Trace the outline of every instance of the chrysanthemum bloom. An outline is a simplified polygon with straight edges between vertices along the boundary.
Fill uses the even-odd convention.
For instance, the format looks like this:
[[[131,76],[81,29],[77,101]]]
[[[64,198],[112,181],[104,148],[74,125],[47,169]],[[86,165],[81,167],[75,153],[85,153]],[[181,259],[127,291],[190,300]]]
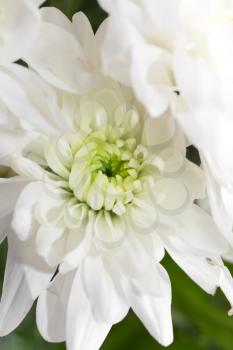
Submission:
[[[16,66],[14,71],[0,77],[0,83],[7,87],[1,95],[5,107],[1,116],[2,127],[0,133],[2,163],[11,166],[17,175],[9,180],[2,179],[0,184],[1,198],[1,215],[8,224],[8,256],[0,310],[0,335],[7,335],[20,323],[37,297],[37,322],[39,330],[46,340],[54,342],[67,341],[68,350],[85,349],[97,350],[103,342],[112,325],[122,320],[131,307],[152,335],[163,345],[172,343],[171,298],[171,289],[168,275],[160,263],[166,250],[188,275],[207,292],[213,294],[219,285],[232,305],[233,301],[231,276],[222,263],[221,256],[229,247],[220,237],[211,217],[194,204],[194,200],[204,196],[205,189],[202,170],[186,159],[186,145],[184,137],[175,124],[169,112],[156,119],[151,119],[135,98],[131,90],[103,76],[100,63],[100,48],[106,25],[100,27],[95,39],[89,23],[83,14],[74,15],[73,25],[56,9],[44,9],[43,14],[44,21],[39,39],[28,60],[44,77],[55,85],[55,90],[49,86],[32,71]],[[55,52],[54,67],[51,60]]]
[[[171,104],[175,107],[175,115],[191,141],[200,149],[208,182],[208,190],[211,208],[215,220],[222,232],[233,245],[232,231],[233,223],[233,185],[232,181],[233,173],[233,165],[232,160],[233,144],[232,140],[233,124],[232,112],[233,104],[233,91],[232,87],[233,79],[232,63],[233,55],[233,24],[232,20],[233,6],[233,1],[211,0],[144,0],[98,0],[104,9],[110,13],[109,23],[103,53],[104,70],[109,74],[120,81],[132,87],[139,98],[150,112],[152,116],[157,116]],[[174,101],[175,92],[179,92],[179,97]]]

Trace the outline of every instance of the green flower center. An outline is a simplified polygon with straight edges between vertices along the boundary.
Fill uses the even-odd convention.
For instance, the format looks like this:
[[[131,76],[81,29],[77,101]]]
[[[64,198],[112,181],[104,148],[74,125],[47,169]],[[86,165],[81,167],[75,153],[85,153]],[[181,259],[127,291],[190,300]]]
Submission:
[[[65,183],[65,187],[77,201],[77,203],[82,203],[94,211],[99,211],[104,210],[120,216],[126,212],[126,207],[131,204],[135,196],[142,190],[145,184],[145,180],[148,176],[147,169],[148,165],[147,163],[149,152],[143,145],[137,143],[135,137],[127,137],[119,138],[119,133],[103,129],[105,130],[92,133],[85,137],[80,137],[79,132],[69,140],[61,139],[51,142],[46,153],[46,159],[50,169],[52,170],[54,174],[62,177]]]

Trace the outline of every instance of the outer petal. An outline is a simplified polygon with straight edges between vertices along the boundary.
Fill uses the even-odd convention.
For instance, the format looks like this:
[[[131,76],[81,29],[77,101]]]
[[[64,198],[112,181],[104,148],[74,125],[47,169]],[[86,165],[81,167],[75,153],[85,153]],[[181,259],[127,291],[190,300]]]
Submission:
[[[138,99],[145,105],[145,107],[149,112],[152,117],[160,115],[166,111],[169,106],[174,89],[172,82],[172,79],[169,75],[169,71],[170,59],[169,55],[159,48],[151,45],[139,45],[132,50],[132,63],[130,72],[131,76],[132,86]]]
[[[104,322],[112,324],[119,322],[126,316],[129,310],[129,307],[126,302],[119,293],[117,289],[111,276],[107,272],[102,260],[100,257],[87,257],[84,261],[81,267],[81,274],[84,290],[90,302],[93,312],[95,319],[100,322]]]
[[[123,18],[119,21],[119,16],[113,16],[110,20],[108,20],[106,36],[102,47],[102,63],[104,72],[109,75],[113,78],[128,86],[131,85],[130,67],[131,59],[131,50],[136,41],[140,43],[143,40],[133,25]],[[121,39],[124,37],[124,40]]]
[[[193,59],[183,52],[178,50],[174,56],[174,69],[176,76],[177,85],[182,97],[178,97],[176,116],[180,124],[185,131],[190,140],[200,148],[205,151],[205,150],[219,154],[219,150],[223,151],[223,145],[228,147],[232,146],[232,139],[229,134],[233,124],[232,119],[230,115],[232,107],[232,97],[228,86],[223,86],[222,81],[216,76],[203,59]],[[215,142],[218,138],[218,143]],[[212,122],[214,116],[214,123]]]
[[[190,216],[186,214],[179,218],[177,222],[178,225],[173,227],[174,235],[168,235],[167,237],[163,237],[166,249],[178,265],[198,284],[207,292],[211,294],[214,294],[217,287],[221,287],[232,306],[233,292],[231,288],[233,284],[232,279],[221,261],[220,255],[228,251],[228,244],[223,239],[216,229],[216,228],[212,221],[211,217],[199,208],[195,206],[190,211]]]
[[[167,237],[171,241],[179,241],[188,246],[196,252],[200,251],[199,252],[200,256],[219,256],[225,253],[228,249],[228,243],[220,234],[211,216],[207,214],[204,210],[195,205],[188,208],[181,214],[176,216],[163,218],[161,216],[161,223],[166,221],[166,231],[160,236],[166,244]]]
[[[110,17],[118,17],[121,21],[122,17],[132,23],[139,32],[144,35],[144,40],[152,41],[156,45],[171,50],[173,41],[180,32],[180,27],[176,0],[165,0],[162,2],[159,0],[146,0],[142,1],[128,0],[99,0],[100,5],[112,16]],[[166,18],[166,21],[163,19]]]
[[[61,131],[68,131],[65,121],[62,116],[60,110],[57,93],[36,74],[31,70],[16,64],[9,64],[6,69],[0,69],[0,85],[3,91],[1,95],[2,100],[12,113],[17,117],[19,122],[21,123],[26,122],[27,128],[31,128],[44,133],[57,135]]]
[[[12,227],[20,240],[27,240],[32,231],[33,221],[33,213],[34,207],[42,190],[42,183],[34,182],[27,185],[20,194],[15,206],[12,223]]]
[[[41,1],[37,0],[35,4],[33,1],[27,0],[18,1],[16,0],[2,0],[1,4],[1,8],[3,8],[3,16],[5,17],[2,25],[1,26],[1,34],[0,57],[0,64],[4,64],[15,61],[22,57],[28,50],[33,43],[36,37],[39,28],[40,20],[39,12],[37,7]]]
[[[14,238],[14,234],[12,233],[8,235],[9,249],[7,263],[1,300],[0,305],[0,332],[2,336],[7,335],[17,327],[21,322],[30,309],[34,301],[48,284],[53,275],[54,271],[48,268],[44,263],[37,255],[34,248],[33,243],[21,244]]]
[[[27,184],[27,180],[24,179],[18,176],[17,176],[7,179],[0,178],[0,217],[3,217],[13,212],[18,196],[19,197],[20,193],[24,188]]]
[[[65,322],[67,305],[69,298],[70,290],[72,282],[74,275],[73,273],[69,273],[63,276],[58,274],[46,290],[42,292],[38,299],[36,315],[38,329],[45,340],[51,342],[62,342],[66,340],[65,330],[66,332]]]
[[[90,69],[87,69],[86,64],[89,58],[85,58],[85,54],[78,40],[75,36],[74,33],[64,20],[63,16],[58,14],[58,10],[51,8],[49,16],[47,10],[44,10],[44,20],[41,26],[37,42],[25,59],[30,65],[42,75],[42,77],[57,87],[64,90],[74,93],[81,93],[93,86],[93,82],[94,76]],[[67,54],[62,55],[63,51]]]
[[[94,319],[94,316],[92,312],[91,305],[83,289],[80,277],[80,273],[77,271],[72,287],[68,305],[66,325],[67,325],[66,331],[67,345],[69,350],[85,349],[86,350],[96,350],[100,348],[106,337],[111,328],[110,324],[98,322]]]
[[[121,275],[136,277],[140,274],[144,273],[152,263],[153,259],[155,259],[155,256],[148,254],[147,246],[143,244],[143,243],[140,239],[139,235],[135,236],[133,234],[129,234],[127,238],[124,242],[119,248],[114,257],[112,257],[111,262]]]
[[[6,237],[7,233],[8,230],[10,225],[11,215],[7,215],[7,216],[0,218],[0,245]]]
[[[24,131],[14,130],[1,130],[0,133],[0,158],[3,158],[9,156],[13,154],[18,154],[37,136],[33,133]],[[8,159],[4,159],[4,163],[6,166],[9,162],[9,160]]]
[[[78,229],[71,230],[68,235],[66,242],[66,248],[65,256],[62,262],[59,267],[59,272],[63,274],[76,268],[80,265],[82,261],[87,254],[90,248],[92,240],[93,234],[92,229],[93,225],[93,221],[91,216],[89,216],[89,222],[87,227],[81,227]]]
[[[110,13],[110,17],[108,21],[107,31],[102,49],[102,60],[104,70],[107,74],[125,84],[132,86],[137,96],[145,105],[152,116],[157,116],[164,112],[170,102],[173,90],[173,79],[171,71],[170,52],[173,46],[173,41],[180,32],[176,4],[175,0],[166,0],[162,2],[157,0],[134,1],[130,0],[123,1],[99,0],[104,9]],[[162,20],[166,17],[166,21]]]
[[[65,16],[65,14],[56,8],[54,7],[44,7],[40,10],[42,21],[45,22],[50,23],[63,28],[64,30],[72,32],[72,24],[70,20]]]
[[[173,336],[171,312],[171,290],[169,278],[166,272],[161,265],[158,264],[154,269],[154,276],[155,282],[158,286],[158,293],[156,296],[147,291],[147,286],[144,284],[140,285],[140,289],[135,288],[135,283],[131,280],[124,279],[122,287],[129,303],[133,310],[141,320],[147,329],[155,339],[163,345],[168,346],[173,340]],[[140,278],[136,283],[140,284]]]
[[[37,6],[43,5],[42,4],[46,1],[44,0],[33,0]]]
[[[202,157],[202,160],[206,177],[207,183],[207,188],[208,196],[212,214],[215,221],[218,227],[222,233],[233,247],[233,243],[232,230],[233,222],[232,218],[227,211],[224,204],[221,191],[221,186],[216,180],[210,170],[208,164],[204,161],[204,157]]]

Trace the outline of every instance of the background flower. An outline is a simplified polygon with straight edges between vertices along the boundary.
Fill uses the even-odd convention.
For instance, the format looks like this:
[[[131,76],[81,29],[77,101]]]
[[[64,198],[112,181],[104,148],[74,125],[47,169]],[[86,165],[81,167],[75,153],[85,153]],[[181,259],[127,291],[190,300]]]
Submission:
[[[189,139],[202,153],[203,164],[208,182],[208,190],[211,212],[222,233],[232,245],[232,233],[233,219],[232,200],[233,196],[232,175],[233,171],[232,156],[233,147],[232,140],[233,123],[232,112],[232,43],[233,29],[232,20],[233,2],[215,0],[195,1],[191,0],[139,1],[130,0],[122,1],[100,0],[99,2],[110,15],[106,39],[103,48],[103,61],[105,72],[133,87],[136,94],[153,116],[157,116],[170,104],[174,109],[174,114]],[[122,32],[127,33],[122,41]]]

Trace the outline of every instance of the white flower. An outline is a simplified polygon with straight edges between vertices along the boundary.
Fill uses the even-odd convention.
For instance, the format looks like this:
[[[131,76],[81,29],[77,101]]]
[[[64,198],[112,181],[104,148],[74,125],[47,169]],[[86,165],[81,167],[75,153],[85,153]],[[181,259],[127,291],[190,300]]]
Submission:
[[[228,245],[220,236],[210,216],[194,204],[194,200],[205,196],[205,185],[201,169],[186,159],[186,145],[184,136],[175,124],[170,111],[156,119],[149,118],[131,90],[103,76],[99,59],[102,40],[105,30],[105,24],[99,30],[96,39],[84,14],[77,14],[72,25],[58,10],[44,9],[40,38],[31,52],[29,60],[31,65],[57,88],[52,88],[30,70],[13,64],[10,73],[0,76],[0,87],[5,86],[2,96],[3,103],[0,121],[1,163],[10,166],[17,175],[10,179],[0,179],[0,206],[1,220],[8,228],[8,256],[0,310],[0,333],[5,335],[12,331],[22,320],[38,296],[37,321],[39,330],[46,340],[54,342],[67,341],[68,350],[85,349],[99,349],[112,325],[122,320],[131,307],[154,337],[165,346],[173,340],[171,313],[171,289],[168,275],[160,263],[166,250],[188,275],[207,292],[213,294],[219,285],[232,305],[233,301],[231,276],[222,263],[221,255],[228,250]],[[53,67],[51,59],[55,51],[57,56]],[[77,72],[81,81],[79,88]]]
[[[4,65],[10,62],[15,61],[23,57],[26,53],[28,49],[35,39],[39,27],[40,19],[38,7],[44,0],[1,0],[0,9],[0,65]]]
[[[190,28],[188,39],[190,43],[190,49],[186,50],[181,46],[175,55],[175,69],[177,82],[183,99],[179,102],[176,114],[179,121],[189,137],[200,149],[207,180],[207,186],[210,203],[211,211],[218,226],[233,246],[232,232],[233,224],[233,210],[232,206],[233,190],[233,164],[232,160],[233,144],[232,140],[233,124],[232,110],[233,92],[232,86],[233,82],[232,60],[233,54],[233,25],[232,21],[233,7],[233,2],[211,1],[205,1],[206,5],[202,9],[202,13],[200,14],[199,2],[193,2],[188,8],[183,4],[183,12],[187,18],[186,26],[192,20],[192,28]]]
[[[170,0],[106,0],[99,0],[100,5],[110,14],[108,21],[105,39],[103,45],[102,61],[104,71],[115,79],[123,83],[132,87],[139,100],[144,103],[151,116],[155,117],[162,114],[168,107],[171,103],[171,99],[177,89],[172,64],[174,43],[178,36],[182,34],[177,11],[177,5],[180,1]]]
[[[153,116],[157,116],[171,103],[175,116],[191,141],[198,147],[201,152],[208,180],[208,191],[213,215],[222,232],[232,243],[233,211],[232,205],[233,191],[233,185],[232,181],[233,169],[232,157],[233,147],[232,137],[233,127],[232,109],[233,93],[232,85],[233,81],[232,59],[233,55],[233,1],[209,0],[187,0],[143,1],[129,0],[123,1],[99,0],[100,4],[110,13],[108,28],[103,50],[102,58],[105,71],[116,79],[123,81],[128,85],[132,86],[136,94]],[[179,96],[174,98],[174,90],[179,91]]]

